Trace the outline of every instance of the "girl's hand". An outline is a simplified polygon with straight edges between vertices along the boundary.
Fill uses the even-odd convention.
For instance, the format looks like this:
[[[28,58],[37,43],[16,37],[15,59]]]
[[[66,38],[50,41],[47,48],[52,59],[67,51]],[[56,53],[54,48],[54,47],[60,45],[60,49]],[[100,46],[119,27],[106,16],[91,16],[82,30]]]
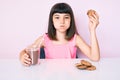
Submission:
[[[88,14],[89,20],[89,29],[91,30],[95,30],[99,23],[99,17],[96,11],[92,10],[89,10],[87,14]]]
[[[28,53],[25,52],[27,51],[23,51],[21,54],[23,55],[21,55],[21,59],[20,59],[22,64],[25,66],[30,66],[31,64],[31,60],[28,54]]]

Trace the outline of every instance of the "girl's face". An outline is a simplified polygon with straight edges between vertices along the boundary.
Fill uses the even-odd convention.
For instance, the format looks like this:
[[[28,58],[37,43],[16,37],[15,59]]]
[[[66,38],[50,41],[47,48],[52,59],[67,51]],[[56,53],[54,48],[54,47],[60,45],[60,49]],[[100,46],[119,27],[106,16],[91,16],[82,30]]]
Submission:
[[[66,13],[54,13],[53,16],[53,24],[57,32],[67,33],[66,32],[68,28],[69,30],[71,19],[70,14]]]

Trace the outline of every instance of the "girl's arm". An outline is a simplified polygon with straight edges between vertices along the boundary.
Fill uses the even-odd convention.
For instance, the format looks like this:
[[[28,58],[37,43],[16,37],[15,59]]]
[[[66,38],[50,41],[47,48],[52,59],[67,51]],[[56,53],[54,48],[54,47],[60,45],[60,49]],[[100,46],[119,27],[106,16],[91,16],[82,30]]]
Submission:
[[[20,62],[24,65],[26,66],[30,66],[31,64],[31,60],[28,54],[24,48],[20,53],[19,58],[20,58]],[[43,37],[42,36],[38,38],[31,46],[35,46],[40,48],[41,47],[43,46]]]
[[[35,41],[32,45],[33,45],[40,48],[43,47],[44,47],[44,40],[43,36],[41,36],[36,40]]]
[[[100,57],[100,53],[99,46],[96,34],[96,28],[99,23],[99,17],[97,13],[95,12],[96,13],[91,16],[89,16],[89,23],[90,37],[90,43],[91,41],[90,46],[84,42],[82,38],[78,35],[76,39],[76,44],[78,48],[80,48],[81,51],[89,58],[94,61],[99,61]]]

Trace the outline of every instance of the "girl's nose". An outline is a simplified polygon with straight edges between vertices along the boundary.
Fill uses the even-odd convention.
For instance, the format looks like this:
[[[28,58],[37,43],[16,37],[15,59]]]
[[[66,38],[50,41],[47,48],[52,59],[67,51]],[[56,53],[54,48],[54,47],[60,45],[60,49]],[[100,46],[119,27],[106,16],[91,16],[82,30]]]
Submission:
[[[60,21],[61,24],[64,24],[65,21],[64,18],[61,18]]]

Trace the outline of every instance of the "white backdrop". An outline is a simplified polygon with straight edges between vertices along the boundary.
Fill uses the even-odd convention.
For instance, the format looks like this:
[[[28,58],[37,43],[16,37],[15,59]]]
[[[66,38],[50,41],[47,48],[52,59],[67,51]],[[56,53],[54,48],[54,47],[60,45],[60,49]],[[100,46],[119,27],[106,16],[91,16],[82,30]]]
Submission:
[[[51,8],[53,5],[54,4],[58,2],[65,2],[69,4],[72,8],[74,12],[76,23],[78,30],[80,34],[85,40],[89,45],[89,39],[88,20],[86,13],[88,9],[93,9],[97,11],[100,17],[100,23],[96,31],[97,31],[97,34],[100,47],[101,55],[101,57],[120,57],[120,35],[119,37],[120,31],[119,32],[120,26],[120,21],[119,23],[120,16],[120,12],[119,5],[120,1],[118,0],[73,0],[28,0],[0,0],[0,58],[18,58],[19,56],[19,52],[28,45],[32,43],[41,35],[47,32],[47,28],[49,12]]]

